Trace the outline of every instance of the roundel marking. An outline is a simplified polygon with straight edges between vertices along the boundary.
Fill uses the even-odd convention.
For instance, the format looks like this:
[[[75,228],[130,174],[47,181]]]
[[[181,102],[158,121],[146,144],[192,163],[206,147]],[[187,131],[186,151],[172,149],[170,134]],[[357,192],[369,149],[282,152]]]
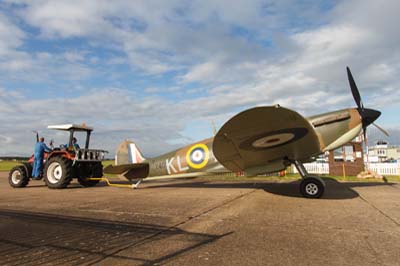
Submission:
[[[268,132],[262,133],[252,137],[242,142],[239,146],[239,148],[247,150],[263,150],[270,149],[285,145],[300,139],[304,137],[308,132],[308,128],[289,128]]]
[[[280,133],[282,134],[277,134],[259,138],[252,143],[252,146],[255,148],[267,148],[283,144],[288,142],[294,138],[296,136],[292,133]]]
[[[208,163],[209,157],[209,152],[208,148],[205,144],[201,143],[197,144],[196,144],[189,148],[189,149],[186,154],[186,160],[188,165],[192,168],[196,169],[200,169],[204,167]]]

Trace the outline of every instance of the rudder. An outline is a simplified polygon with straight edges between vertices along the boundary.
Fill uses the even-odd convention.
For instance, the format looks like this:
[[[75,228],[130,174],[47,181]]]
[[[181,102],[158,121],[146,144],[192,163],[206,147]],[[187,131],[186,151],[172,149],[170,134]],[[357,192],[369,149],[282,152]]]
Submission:
[[[134,142],[129,140],[126,140],[119,144],[119,145],[116,151],[115,156],[115,165],[134,164],[143,162],[145,159],[137,146]]]

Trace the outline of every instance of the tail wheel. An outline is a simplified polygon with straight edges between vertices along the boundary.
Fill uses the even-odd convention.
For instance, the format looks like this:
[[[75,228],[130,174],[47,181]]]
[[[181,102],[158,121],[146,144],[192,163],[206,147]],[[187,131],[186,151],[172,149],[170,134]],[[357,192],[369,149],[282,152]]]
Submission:
[[[12,187],[17,188],[26,187],[29,182],[29,177],[24,166],[14,166],[9,173],[9,178],[8,176],[9,183]]]
[[[85,187],[90,187],[94,186],[99,183],[100,180],[89,180],[88,178],[94,177],[95,178],[101,178],[103,175],[103,168],[101,163],[95,163],[97,164],[93,165],[89,171],[87,171],[91,173],[87,176],[84,176],[78,177],[78,180],[79,184]]]
[[[58,189],[64,188],[68,186],[72,179],[72,164],[71,160],[69,160],[63,157],[58,156],[52,158],[47,161],[44,170],[44,179],[46,184],[49,188]]]
[[[322,180],[318,178],[312,177],[307,177],[303,179],[302,180],[300,184],[300,191],[303,196],[307,198],[319,198],[323,196],[325,186]]]

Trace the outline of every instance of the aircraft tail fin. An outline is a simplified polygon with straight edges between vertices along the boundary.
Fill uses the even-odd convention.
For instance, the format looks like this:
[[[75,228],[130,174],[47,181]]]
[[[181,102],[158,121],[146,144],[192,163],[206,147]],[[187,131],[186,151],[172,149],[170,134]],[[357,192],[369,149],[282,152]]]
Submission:
[[[134,142],[129,140],[126,140],[119,144],[119,145],[116,151],[115,160],[115,165],[133,164],[142,163],[145,159],[137,146]]]

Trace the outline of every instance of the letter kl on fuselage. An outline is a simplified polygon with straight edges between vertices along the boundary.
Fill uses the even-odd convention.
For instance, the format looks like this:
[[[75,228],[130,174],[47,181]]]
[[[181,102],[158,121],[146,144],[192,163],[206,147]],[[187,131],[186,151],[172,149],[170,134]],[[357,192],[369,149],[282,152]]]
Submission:
[[[203,143],[198,143],[177,151],[175,156],[169,157],[165,160],[165,165],[168,175],[175,174],[184,173],[188,172],[205,170],[205,169],[211,158],[213,158],[211,149],[207,145]]]

